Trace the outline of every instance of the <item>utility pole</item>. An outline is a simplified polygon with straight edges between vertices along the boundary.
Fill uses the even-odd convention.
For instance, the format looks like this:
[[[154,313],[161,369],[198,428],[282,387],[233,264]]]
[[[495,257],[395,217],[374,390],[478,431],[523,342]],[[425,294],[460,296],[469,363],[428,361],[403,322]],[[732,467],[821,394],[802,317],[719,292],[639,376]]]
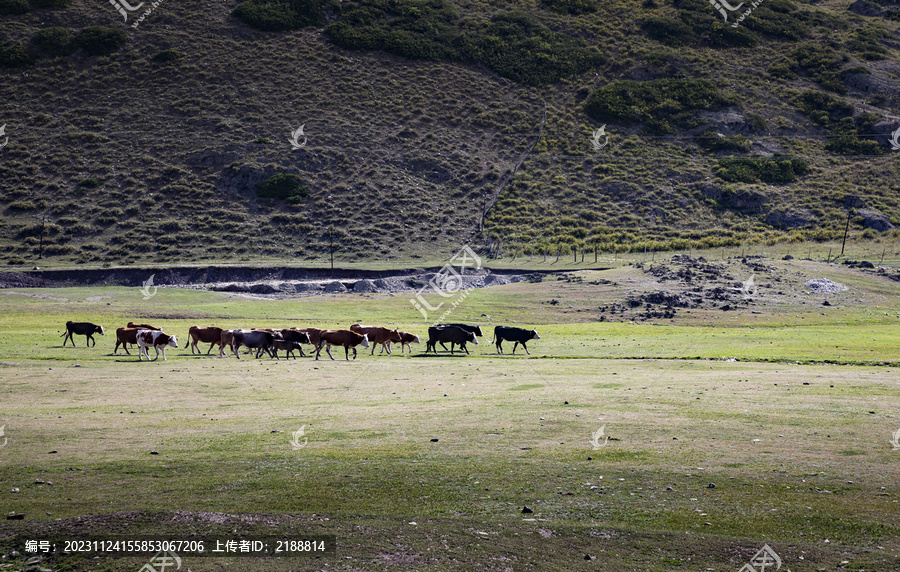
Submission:
[[[843,257],[844,253],[844,250],[849,229],[850,222],[853,212],[852,210],[848,210],[848,216],[846,224],[845,231],[843,238],[842,247],[840,256]]]

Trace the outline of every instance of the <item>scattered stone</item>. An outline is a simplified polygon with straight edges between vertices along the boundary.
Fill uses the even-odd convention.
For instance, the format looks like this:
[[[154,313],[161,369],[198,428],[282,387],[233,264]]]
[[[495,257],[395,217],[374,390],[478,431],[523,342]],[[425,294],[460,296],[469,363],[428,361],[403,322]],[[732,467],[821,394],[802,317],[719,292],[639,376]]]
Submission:
[[[439,439],[437,438],[433,438],[429,441],[434,442],[439,442]]]
[[[533,512],[533,510],[526,505],[526,506],[524,506],[521,512],[523,513],[521,514],[532,514]]]
[[[23,520],[26,514],[22,513],[18,513],[12,512],[7,515],[6,519],[9,520]]]

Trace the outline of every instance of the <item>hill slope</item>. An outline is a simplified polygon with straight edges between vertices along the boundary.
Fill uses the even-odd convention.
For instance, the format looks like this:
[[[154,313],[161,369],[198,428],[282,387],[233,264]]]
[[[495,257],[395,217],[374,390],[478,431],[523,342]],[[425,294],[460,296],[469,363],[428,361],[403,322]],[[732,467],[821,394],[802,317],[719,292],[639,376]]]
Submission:
[[[900,107],[897,22],[889,8],[868,4],[832,1],[811,4],[774,0],[752,10],[736,29],[726,25],[710,4],[698,0],[596,3],[570,0],[505,3],[502,10],[484,1],[323,2],[320,19],[277,32],[260,31],[232,15],[236,2],[196,4],[160,3],[141,21],[132,12],[124,23],[112,5],[60,0],[58,10],[32,6],[26,13],[1,15],[0,120],[9,143],[0,150],[0,261],[28,264],[39,254],[79,262],[179,261],[322,256],[334,237],[340,259],[407,258],[451,254],[466,242],[483,248],[500,243],[504,251],[531,248],[659,249],[793,239],[829,239],[842,233],[849,213],[854,232],[895,237],[900,220],[897,161],[888,143]],[[256,196],[256,185],[278,173],[293,173],[309,190],[309,197],[293,202]],[[87,37],[91,25],[124,31],[125,44],[95,56],[115,35]],[[52,56],[54,33],[73,36],[68,55]],[[297,0],[293,3],[257,2],[266,9],[294,10],[314,3]],[[338,46],[352,40],[381,50],[349,50]],[[365,20],[376,5],[392,7]],[[606,136],[591,138],[603,124]]]

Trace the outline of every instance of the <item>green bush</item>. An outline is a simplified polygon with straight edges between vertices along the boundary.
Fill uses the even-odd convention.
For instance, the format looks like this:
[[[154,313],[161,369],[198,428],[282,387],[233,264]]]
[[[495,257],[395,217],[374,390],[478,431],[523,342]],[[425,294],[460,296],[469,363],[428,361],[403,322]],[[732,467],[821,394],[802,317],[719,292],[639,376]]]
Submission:
[[[807,163],[801,159],[777,155],[772,158],[757,157],[735,158],[724,158],[720,160],[716,172],[717,176],[729,182],[755,183],[760,182],[784,184],[793,182],[808,171],[809,167]]]
[[[309,195],[309,188],[303,184],[300,178],[296,175],[288,173],[280,173],[269,178],[256,186],[256,193],[258,197],[263,198],[286,199],[291,204],[296,204]]]
[[[39,31],[31,38],[30,43],[35,52],[41,55],[52,57],[58,57],[67,56],[71,54],[77,49],[74,40],[75,36],[69,29],[62,27],[49,27]]]
[[[72,3],[73,0],[30,0],[31,9],[63,9],[69,7]]]
[[[852,155],[875,156],[887,153],[885,149],[875,141],[868,139],[864,139],[857,136],[839,136],[830,139],[825,145],[825,149],[836,154],[847,155]]]
[[[261,30],[268,31],[281,31],[294,30],[311,26],[321,26],[324,22],[324,9],[328,3],[324,0],[249,0],[238,4],[231,14],[247,24]]]
[[[585,110],[589,116],[601,123],[613,122],[626,124],[643,123],[656,132],[673,133],[677,131],[674,126],[685,126],[690,124],[699,110],[714,110],[738,103],[734,95],[725,95],[711,81],[700,79],[660,79],[643,82],[628,80],[615,81],[595,91],[588,100]]]
[[[23,46],[19,45],[8,46],[0,47],[0,67],[5,68],[12,68],[25,67],[34,63],[34,59],[27,49]]]
[[[94,178],[87,178],[79,181],[78,186],[85,188],[94,188],[98,187],[101,183],[98,179]]]
[[[752,30],[774,37],[788,40],[796,41],[809,35],[809,30],[806,24],[807,16],[805,12],[798,10],[794,4],[787,0],[768,0],[754,9],[750,16],[745,19],[743,25]]]
[[[693,136],[695,141],[700,147],[712,152],[727,151],[733,151],[746,152],[750,150],[750,142],[744,135],[722,135],[711,129],[709,129],[698,135]]]
[[[595,12],[597,9],[597,4],[596,0],[542,0],[542,4],[553,11],[562,14],[567,14],[578,15]]]
[[[677,16],[683,22],[698,36],[703,43],[715,48],[750,47],[756,45],[757,41],[755,34],[744,26],[733,28],[730,22],[724,22],[717,12],[711,7],[709,2],[704,0],[682,0],[675,3],[678,9]]]
[[[75,43],[77,47],[82,49],[85,54],[91,56],[103,56],[111,54],[117,51],[125,45],[128,41],[128,36],[125,31],[118,29],[108,28],[100,26],[93,26],[80,31],[75,38]]]
[[[19,15],[24,14],[30,11],[30,6],[28,0],[0,0],[0,15]]]
[[[795,104],[799,110],[808,116],[816,123],[825,127],[833,127],[840,123],[843,118],[851,117],[853,110],[853,106],[839,98],[823,92],[812,90],[807,90],[796,97]]]
[[[162,63],[166,63],[179,60],[183,58],[185,54],[177,50],[173,49],[169,49],[158,52],[150,59],[155,62]]]
[[[682,21],[671,18],[654,16],[645,19],[640,28],[652,39],[667,45],[675,46],[688,44],[695,41],[696,37],[691,28]]]
[[[830,91],[843,94],[847,92],[847,88],[843,83],[840,68],[848,60],[847,56],[839,53],[827,47],[811,44],[804,44],[794,51],[793,56],[796,62],[794,71],[809,77]]]
[[[581,73],[605,62],[605,58],[596,50],[586,47],[582,41],[566,34],[552,31],[538,22],[529,14],[522,12],[502,12],[495,15],[474,41],[474,58],[502,76],[518,82],[533,85],[553,83],[563,78]]]

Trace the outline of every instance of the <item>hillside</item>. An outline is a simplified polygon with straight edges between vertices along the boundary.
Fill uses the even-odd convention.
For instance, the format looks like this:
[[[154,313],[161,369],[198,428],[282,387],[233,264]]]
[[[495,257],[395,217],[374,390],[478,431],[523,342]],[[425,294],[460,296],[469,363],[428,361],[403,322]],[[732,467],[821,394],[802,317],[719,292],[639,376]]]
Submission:
[[[766,0],[733,29],[708,2],[556,0],[492,3],[475,0],[344,0],[261,0],[196,3],[156,2],[123,16],[109,3],[63,0],[0,0],[0,145],[0,243],[0,263],[31,266],[38,256],[64,262],[102,264],[291,258],[310,261],[326,256],[333,238],[339,260],[432,258],[452,254],[463,243],[505,254],[530,249],[658,250],[792,240],[830,240],[842,234],[849,215],[855,236],[894,241],[900,234],[900,170],[889,142],[900,112],[900,11],[871,2]]]

